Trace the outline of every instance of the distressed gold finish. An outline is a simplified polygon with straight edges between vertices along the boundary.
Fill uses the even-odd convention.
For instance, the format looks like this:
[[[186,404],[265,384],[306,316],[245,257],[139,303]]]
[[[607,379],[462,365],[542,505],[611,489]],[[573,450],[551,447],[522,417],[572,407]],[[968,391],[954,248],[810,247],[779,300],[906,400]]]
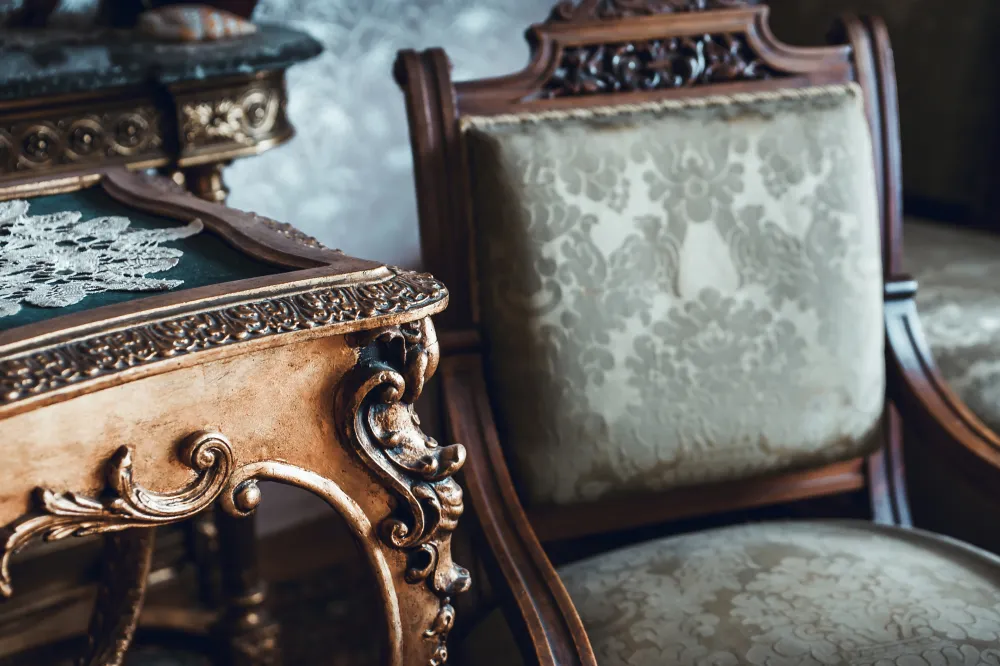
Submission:
[[[5,538],[0,548],[0,593],[7,597],[13,593],[8,563],[12,555],[34,540],[55,541],[69,537],[114,532],[136,527],[151,527],[188,518],[211,505],[223,488],[233,469],[233,450],[227,439],[218,433],[199,433],[188,440],[179,453],[180,461],[198,473],[193,482],[175,492],[157,493],[143,488],[133,480],[133,449],[128,446],[121,446],[108,462],[107,473],[108,495],[99,499],[70,492],[58,493],[41,487],[37,491],[38,509],[4,528]]]
[[[173,165],[183,167],[224,162],[234,157],[262,152],[290,138],[293,132],[285,116],[285,91],[281,72],[273,72],[244,78],[171,86],[166,95],[146,89],[118,89],[58,98],[20,101],[15,108],[5,109],[0,104],[0,184],[32,174],[44,175],[121,165],[136,169]]]
[[[257,480],[270,480],[289,484],[311,492],[325,501],[344,518],[351,531],[357,538],[360,549],[370,567],[383,603],[388,634],[388,652],[392,666],[404,663],[404,640],[399,599],[394,589],[392,572],[386,554],[381,547],[376,530],[359,504],[336,483],[313,472],[284,462],[268,461],[248,465],[236,471],[219,500],[223,509],[234,516],[245,516],[256,508],[260,495],[257,485]]]
[[[292,129],[286,117],[283,81],[280,75],[266,75],[256,79],[220,85],[216,82],[209,85],[177,87],[172,90],[176,101],[180,145],[179,166],[185,167],[228,159],[242,155],[253,154],[277,140],[285,140],[291,136]]]
[[[116,105],[98,111],[91,105],[63,110],[43,110],[23,120],[4,119],[0,114],[0,170],[7,174],[102,163],[162,159],[164,135],[160,111],[153,105],[141,102],[134,105]]]
[[[225,203],[230,191],[224,181],[223,172],[224,163],[210,163],[189,168],[182,171],[183,177],[183,184],[194,194],[205,200],[217,203]]]
[[[446,638],[454,620],[453,596],[469,587],[468,573],[452,562],[450,538],[463,508],[462,491],[452,477],[466,459],[462,446],[441,446],[421,432],[412,406],[438,364],[437,342],[428,317],[444,310],[450,296],[435,278],[353,258],[327,248],[290,226],[220,206],[186,192],[175,179],[116,169],[99,174],[97,182],[53,177],[33,191],[94,185],[123,206],[179,220],[201,219],[206,229],[247,255],[287,270],[243,281],[176,291],[60,316],[0,332],[0,436],[9,470],[0,504],[4,528],[0,556],[5,567],[12,553],[32,542],[101,533],[108,535],[105,576],[90,624],[90,642],[80,666],[120,666],[142,604],[152,526],[183,519],[214,504],[229,515],[216,511],[223,606],[212,632],[218,663],[253,666],[277,663],[279,636],[267,613],[264,589],[256,572],[253,531],[245,519],[262,501],[258,478],[290,483],[319,495],[346,520],[373,574],[385,615],[384,653],[390,666],[426,666],[446,661]],[[29,183],[27,178],[10,182],[11,189]],[[37,455],[35,443],[44,441],[44,455]]]
[[[145,595],[155,540],[155,531],[151,527],[109,534],[106,538],[104,557],[102,561],[102,575],[88,631],[88,641],[85,654],[79,662],[79,666],[121,666],[137,626]]]
[[[427,275],[400,270],[388,279],[369,283],[295,291],[281,296],[242,303],[235,305],[62,343],[0,361],[0,406],[106,375],[208,349],[243,342],[251,339],[366,319],[387,314],[400,314],[446,299],[447,293],[442,284]]]
[[[439,348],[433,324],[427,319],[374,330],[355,335],[350,342],[358,347],[371,347],[373,359],[357,366],[345,381],[338,399],[338,414],[342,414],[343,439],[351,443],[364,462],[402,501],[403,513],[385,520],[380,526],[383,542],[407,553],[408,565],[404,578],[411,584],[425,583],[440,599],[440,607],[434,622],[422,635],[435,644],[430,666],[439,666],[447,661],[447,637],[454,620],[453,596],[470,588],[470,578],[467,570],[453,562],[451,554],[451,535],[463,511],[462,489],[452,477],[465,464],[466,452],[461,444],[442,446],[422,432],[413,404],[438,366]]]
[[[41,181],[32,181],[14,185],[0,186],[0,201],[6,201],[11,199],[58,194],[76,191],[93,185],[100,181],[102,174],[88,174],[84,175],[72,176]]]

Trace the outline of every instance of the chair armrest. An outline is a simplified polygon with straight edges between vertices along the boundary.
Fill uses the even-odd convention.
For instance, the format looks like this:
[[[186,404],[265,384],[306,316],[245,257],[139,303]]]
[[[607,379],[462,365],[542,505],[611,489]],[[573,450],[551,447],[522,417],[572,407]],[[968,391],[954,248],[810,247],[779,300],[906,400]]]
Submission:
[[[444,358],[440,375],[450,441],[461,441],[466,447],[468,455],[463,474],[475,513],[496,569],[502,574],[513,603],[508,605],[507,617],[515,634],[528,639],[522,649],[528,662],[547,666],[596,666],[596,660],[581,620],[558,575],[541,546],[518,499],[499,441],[486,391],[481,358],[474,353]]]
[[[935,448],[936,453],[952,464],[972,482],[989,491],[1000,487],[1000,437],[974,415],[950,388],[937,369],[921,328],[915,301],[917,283],[907,276],[886,282],[885,304],[888,394],[899,411],[908,430],[916,430],[921,435],[917,441]]]

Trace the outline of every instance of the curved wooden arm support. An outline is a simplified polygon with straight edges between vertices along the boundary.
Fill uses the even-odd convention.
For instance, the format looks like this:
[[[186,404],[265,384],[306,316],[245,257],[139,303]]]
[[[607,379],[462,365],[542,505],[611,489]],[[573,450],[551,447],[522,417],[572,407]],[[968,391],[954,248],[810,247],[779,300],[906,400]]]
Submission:
[[[465,482],[490,553],[507,584],[500,588],[511,590],[515,607],[506,615],[515,633],[528,638],[522,649],[528,662],[545,666],[596,666],[596,660],[581,620],[558,575],[541,546],[518,499],[501,448],[491,413],[479,355],[468,354],[446,358],[443,362],[441,375],[449,439],[465,443],[468,453],[464,474]]]
[[[988,488],[1000,487],[1000,438],[974,415],[948,386],[936,367],[921,328],[915,302],[916,281],[905,277],[886,282],[885,307],[889,396],[901,413],[910,430],[921,434],[914,444],[934,446],[938,455],[944,457],[972,481]]]

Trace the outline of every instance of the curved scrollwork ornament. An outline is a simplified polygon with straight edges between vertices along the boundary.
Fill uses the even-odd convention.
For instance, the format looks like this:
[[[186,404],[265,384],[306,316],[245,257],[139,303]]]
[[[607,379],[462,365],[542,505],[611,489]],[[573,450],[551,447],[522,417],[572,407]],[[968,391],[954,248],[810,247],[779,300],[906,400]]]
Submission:
[[[180,451],[180,460],[198,474],[189,485],[173,492],[161,493],[148,490],[136,483],[133,477],[133,449],[127,445],[119,448],[109,461],[106,474],[108,487],[103,496],[95,498],[71,492],[58,493],[42,487],[36,490],[37,509],[3,528],[3,539],[0,552],[0,594],[8,598],[12,593],[9,563],[12,555],[34,540],[55,541],[69,537],[118,532],[129,528],[150,527],[185,519],[209,507],[221,492],[234,468],[234,457],[231,443],[219,433],[200,433],[188,439]]]
[[[380,525],[382,540],[390,546],[407,553],[408,563],[405,579],[412,584],[427,584],[441,602],[436,618],[423,635],[436,643],[430,666],[439,666],[447,661],[447,635],[453,624],[455,611],[451,604],[452,597],[469,589],[470,578],[467,570],[453,562],[451,554],[451,535],[464,508],[461,488],[452,477],[465,464],[466,450],[461,444],[443,446],[422,432],[413,404],[437,368],[439,353],[435,331],[429,317],[419,321],[357,334],[350,341],[353,346],[362,348],[362,361],[346,379],[338,397],[338,414],[346,415],[341,427],[344,440],[351,442],[360,457],[402,502],[403,509]]]

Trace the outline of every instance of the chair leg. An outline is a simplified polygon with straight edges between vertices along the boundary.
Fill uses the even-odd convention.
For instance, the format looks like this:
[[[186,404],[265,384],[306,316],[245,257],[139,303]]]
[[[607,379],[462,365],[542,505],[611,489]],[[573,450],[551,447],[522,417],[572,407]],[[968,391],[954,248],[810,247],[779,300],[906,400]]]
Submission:
[[[155,540],[155,528],[138,528],[106,535],[101,579],[88,630],[88,640],[84,655],[77,662],[78,666],[121,666],[134,635],[144,600]]]
[[[281,662],[278,642],[279,626],[270,616],[266,608],[266,585],[259,575],[258,569],[254,517],[234,518],[217,506],[215,512],[218,534],[222,600],[221,616],[214,630],[218,663],[225,666],[279,666]]]

